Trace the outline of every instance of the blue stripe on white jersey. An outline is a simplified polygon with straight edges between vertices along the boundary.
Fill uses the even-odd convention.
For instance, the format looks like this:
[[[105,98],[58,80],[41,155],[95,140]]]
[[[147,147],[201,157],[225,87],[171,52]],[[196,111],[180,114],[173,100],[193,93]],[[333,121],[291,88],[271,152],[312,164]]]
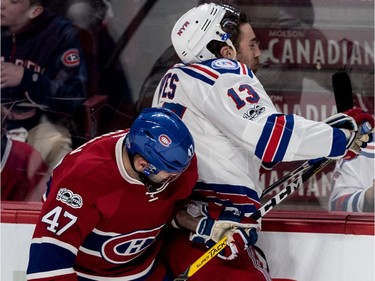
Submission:
[[[331,148],[331,150],[328,156],[329,157],[334,157],[341,156],[342,154],[342,147],[346,147],[347,143],[346,137],[344,135],[343,131],[339,130],[341,129],[333,128],[333,137],[334,143]]]
[[[360,207],[359,206],[359,199],[361,195],[361,190],[358,191],[352,194],[347,194],[340,196],[336,197],[330,204],[331,204],[331,210],[339,211],[356,212],[361,211]]]
[[[352,204],[354,213],[355,212],[356,212],[360,211],[358,207],[358,204],[359,198],[361,194],[361,192],[357,192],[356,195],[355,193],[353,197],[352,195],[353,200],[352,198],[353,203]]]
[[[374,151],[369,151],[371,150],[367,151],[366,149],[362,149],[360,157],[361,156],[363,156],[369,158],[375,159],[375,156]]]
[[[192,196],[193,200],[201,201],[206,202],[213,202],[221,204],[227,207],[234,207],[243,212],[247,214],[254,213],[260,206],[258,194],[253,190],[245,186],[234,185],[224,184],[219,184],[198,182],[195,187]]]
[[[183,67],[179,69],[184,72],[188,75],[196,79],[201,80],[201,81],[210,85],[214,85],[214,84],[216,81],[216,79],[210,79],[214,77],[210,77],[206,75],[199,73],[193,69],[188,67]]]

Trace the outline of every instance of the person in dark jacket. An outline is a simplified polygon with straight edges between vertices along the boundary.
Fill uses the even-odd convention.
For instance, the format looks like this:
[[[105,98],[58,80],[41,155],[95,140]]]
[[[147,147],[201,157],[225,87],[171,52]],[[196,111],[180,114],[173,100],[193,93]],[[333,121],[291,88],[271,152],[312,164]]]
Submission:
[[[3,0],[1,4],[1,104],[6,121],[10,136],[23,140],[38,150],[51,169],[60,161],[62,157],[72,149],[72,138],[67,123],[61,120],[71,120],[86,98],[86,68],[82,60],[80,42],[70,22],[45,8],[45,0],[21,0],[15,1]]]

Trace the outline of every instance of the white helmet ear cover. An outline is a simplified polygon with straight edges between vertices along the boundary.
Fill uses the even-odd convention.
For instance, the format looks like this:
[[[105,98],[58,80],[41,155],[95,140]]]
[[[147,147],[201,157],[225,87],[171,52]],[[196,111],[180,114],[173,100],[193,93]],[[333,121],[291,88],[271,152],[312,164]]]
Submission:
[[[224,42],[228,40],[228,34],[223,31],[220,24],[227,11],[222,6],[211,3],[201,5],[190,10],[182,16],[181,16],[174,26],[171,35],[171,39],[175,50],[180,58],[185,64],[203,61],[215,58],[215,55],[207,49],[207,44],[213,40]]]

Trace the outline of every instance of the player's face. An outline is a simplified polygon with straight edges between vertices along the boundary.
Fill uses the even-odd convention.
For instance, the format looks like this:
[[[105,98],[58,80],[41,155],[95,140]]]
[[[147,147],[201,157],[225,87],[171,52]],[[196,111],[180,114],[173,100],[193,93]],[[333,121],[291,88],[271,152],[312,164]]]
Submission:
[[[237,50],[237,60],[243,63],[255,72],[259,65],[259,59],[261,52],[258,45],[258,41],[252,28],[249,23],[240,25],[240,41]]]
[[[158,172],[160,173],[155,174],[151,174],[149,175],[149,179],[153,182],[159,184],[169,183],[173,181],[179,177],[180,173],[170,173],[163,171]]]
[[[30,6],[29,0],[1,0],[1,26],[9,27],[13,31],[17,31],[21,29],[27,25],[30,19],[36,6]]]
[[[153,166],[149,164],[149,166],[143,170],[143,173],[139,173],[139,176],[141,180],[145,185],[148,191],[149,192],[154,193],[158,193],[162,191],[167,187],[169,183],[177,179],[181,174],[182,173],[170,173],[163,171],[155,171]]]

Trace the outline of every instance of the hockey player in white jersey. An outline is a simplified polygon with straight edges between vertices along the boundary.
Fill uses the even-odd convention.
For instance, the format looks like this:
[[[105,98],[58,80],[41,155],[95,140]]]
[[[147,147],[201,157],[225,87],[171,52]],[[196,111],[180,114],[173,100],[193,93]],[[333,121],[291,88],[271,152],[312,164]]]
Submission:
[[[259,196],[263,193],[259,180],[259,171],[263,164],[269,166],[277,162],[310,159],[321,157],[337,159],[343,157],[351,158],[360,152],[360,145],[365,146],[366,138],[362,138],[358,133],[358,124],[368,121],[373,128],[375,122],[370,115],[359,110],[353,110],[330,117],[325,123],[308,120],[296,115],[285,115],[277,111],[252,69],[256,66],[260,54],[255,35],[245,15],[233,6],[210,4],[201,5],[188,11],[176,22],[171,35],[173,46],[183,63],[174,65],[163,77],[155,92],[152,106],[161,106],[169,108],[178,114],[189,128],[196,142],[196,152],[198,160],[199,178],[192,197],[192,204],[188,206],[187,212],[179,214],[174,221],[176,227],[185,227],[191,231],[175,230],[164,247],[166,258],[174,274],[178,275],[205,252],[209,246],[224,234],[228,236],[229,246],[215,258],[188,280],[271,280],[265,263],[255,246],[257,235],[255,231],[261,228],[257,222],[248,221],[247,217],[260,207]],[[237,226],[229,230],[225,229],[227,220],[233,220]]]
[[[332,191],[329,200],[329,210],[334,211],[363,212],[374,212],[374,198],[375,176],[375,147],[374,136],[373,136],[373,141],[368,144],[366,148],[364,148],[359,156],[354,159],[346,160],[341,158],[337,163],[333,174]]]

